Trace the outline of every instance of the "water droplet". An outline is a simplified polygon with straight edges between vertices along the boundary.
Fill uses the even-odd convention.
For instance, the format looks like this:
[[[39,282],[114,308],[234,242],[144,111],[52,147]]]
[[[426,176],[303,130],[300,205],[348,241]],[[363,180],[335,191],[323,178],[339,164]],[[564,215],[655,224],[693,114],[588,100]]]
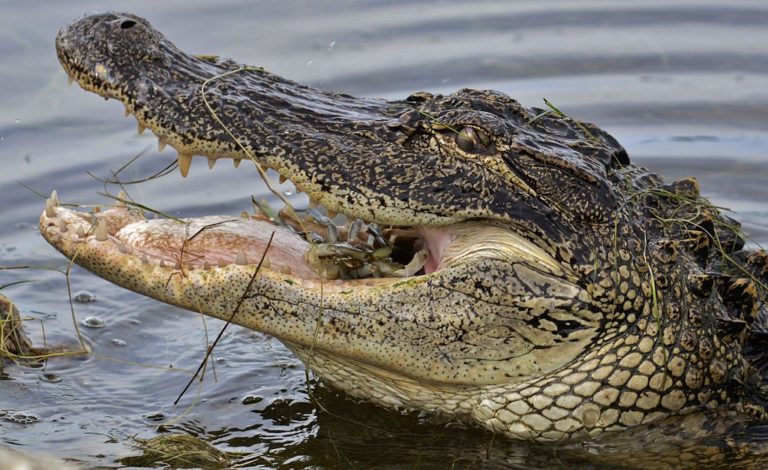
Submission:
[[[82,320],[82,325],[86,327],[96,329],[105,327],[105,322],[101,319],[95,316],[91,316]]]
[[[15,122],[15,123],[19,124],[20,123],[20,119],[16,119]]]
[[[332,41],[329,45],[328,50],[328,52],[331,52],[336,44],[336,41]]]
[[[88,291],[83,290],[78,292],[73,295],[73,301],[81,303],[88,303],[96,301],[96,295]]]
[[[311,66],[313,62],[314,61],[311,60],[307,61],[306,66]]]
[[[289,196],[293,195],[293,190],[289,189],[287,190],[285,190],[284,193],[285,196]]]

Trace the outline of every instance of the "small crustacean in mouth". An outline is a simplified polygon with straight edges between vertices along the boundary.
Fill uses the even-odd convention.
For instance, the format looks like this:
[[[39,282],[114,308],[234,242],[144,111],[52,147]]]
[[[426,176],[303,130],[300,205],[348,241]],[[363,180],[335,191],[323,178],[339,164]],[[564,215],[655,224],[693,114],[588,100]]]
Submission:
[[[310,207],[302,220],[295,210],[287,206],[284,210],[277,212],[263,200],[253,203],[258,212],[256,218],[263,219],[293,231],[310,244],[305,256],[307,263],[320,276],[327,279],[360,279],[372,277],[409,277],[424,273],[424,268],[429,255],[416,229],[400,227],[382,229],[377,223],[366,223],[361,219],[347,221],[345,215],[334,215],[333,219],[317,207]],[[335,224],[335,219],[340,219],[344,222],[339,225]],[[250,217],[246,212],[241,216]]]

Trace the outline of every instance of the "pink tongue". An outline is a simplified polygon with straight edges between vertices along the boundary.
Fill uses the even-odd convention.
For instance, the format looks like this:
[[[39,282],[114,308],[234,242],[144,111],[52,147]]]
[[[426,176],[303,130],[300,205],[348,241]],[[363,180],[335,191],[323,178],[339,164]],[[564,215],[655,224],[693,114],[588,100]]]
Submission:
[[[422,227],[418,229],[419,235],[423,238],[428,255],[424,268],[425,274],[429,274],[438,270],[444,253],[447,247],[451,242],[453,238],[447,231],[438,228]]]

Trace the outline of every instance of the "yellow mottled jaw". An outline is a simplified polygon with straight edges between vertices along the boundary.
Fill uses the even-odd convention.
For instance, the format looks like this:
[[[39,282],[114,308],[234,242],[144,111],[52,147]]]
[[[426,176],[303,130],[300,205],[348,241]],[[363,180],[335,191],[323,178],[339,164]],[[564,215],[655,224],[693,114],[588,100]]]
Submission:
[[[239,217],[210,216],[187,220],[161,219],[148,220],[122,203],[98,212],[87,213],[61,207],[55,190],[48,200],[40,220],[40,230],[44,237],[61,252],[78,263],[119,284],[121,279],[141,277],[143,286],[156,282],[157,277],[179,276],[185,278],[196,271],[204,273],[229,269],[253,272],[264,254],[260,275],[281,277],[309,288],[314,287],[321,278],[309,263],[307,254],[312,246],[289,227],[276,225],[262,217],[243,215]],[[369,279],[367,283],[393,282],[397,279]],[[145,293],[144,287],[137,286],[132,289]],[[270,237],[273,241],[266,250]]]

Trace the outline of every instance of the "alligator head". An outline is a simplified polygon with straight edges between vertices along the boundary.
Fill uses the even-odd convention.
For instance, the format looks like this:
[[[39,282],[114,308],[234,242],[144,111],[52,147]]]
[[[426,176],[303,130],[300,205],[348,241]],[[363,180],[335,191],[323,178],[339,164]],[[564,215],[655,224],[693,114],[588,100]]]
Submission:
[[[664,186],[661,178],[631,164],[623,148],[606,132],[552,110],[528,109],[500,92],[463,89],[448,96],[416,93],[401,101],[359,98],[314,89],[230,60],[186,55],[141,17],[113,12],[85,17],[63,28],[55,41],[65,71],[84,89],[121,102],[140,124],[177,151],[182,176],[187,174],[193,156],[207,157],[211,167],[219,159],[247,160],[277,172],[316,202],[354,222],[338,231],[327,219],[303,220],[290,210],[285,218],[261,215],[154,221],[123,203],[91,215],[61,207],[55,194],[49,199],[40,222],[41,234],[62,253],[101,277],[145,295],[279,337],[323,380],[355,396],[389,406],[436,411],[470,419],[511,437],[546,440],[578,437],[655,421],[667,415],[740,400],[751,370],[741,351],[745,335],[765,300],[754,276],[763,258],[735,263],[742,245],[737,226],[699,196],[695,179]],[[268,263],[256,268],[268,244]],[[330,256],[318,261],[320,247]]]

